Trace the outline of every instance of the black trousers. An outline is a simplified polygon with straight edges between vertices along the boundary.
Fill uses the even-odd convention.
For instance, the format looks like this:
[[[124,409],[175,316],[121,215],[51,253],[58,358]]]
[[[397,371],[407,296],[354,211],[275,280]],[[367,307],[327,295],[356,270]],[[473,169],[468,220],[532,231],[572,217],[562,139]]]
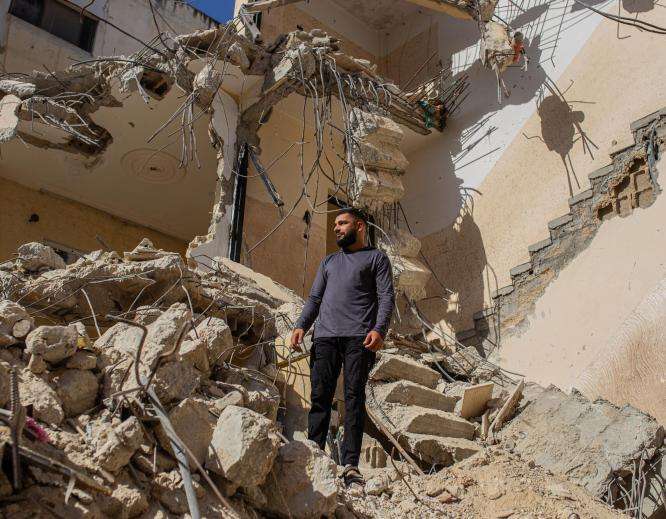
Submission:
[[[308,437],[324,449],[330,422],[332,404],[338,377],[344,365],[344,397],[345,401],[344,430],[341,451],[341,464],[358,466],[365,419],[365,388],[369,373],[375,361],[376,354],[363,346],[365,335],[361,337],[327,337],[315,338],[310,357],[311,397],[312,406],[308,418]]]

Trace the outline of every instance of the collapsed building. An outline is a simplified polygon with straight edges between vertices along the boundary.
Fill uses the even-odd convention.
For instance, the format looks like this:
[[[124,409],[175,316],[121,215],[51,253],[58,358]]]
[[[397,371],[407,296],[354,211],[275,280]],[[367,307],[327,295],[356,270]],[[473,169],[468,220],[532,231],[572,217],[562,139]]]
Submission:
[[[345,1],[324,3],[265,0],[237,6],[238,16],[221,27],[180,3],[140,6],[149,28],[124,20],[120,4],[44,1],[40,19],[13,1],[6,18],[5,72],[0,84],[3,197],[14,200],[4,209],[10,228],[2,241],[0,325],[2,348],[4,512],[7,516],[164,516],[395,517],[399,516],[584,517],[659,517],[664,514],[663,372],[645,355],[663,355],[663,282],[663,266],[638,277],[639,293],[613,292],[641,302],[632,316],[629,302],[614,314],[626,327],[615,343],[595,349],[576,377],[542,371],[522,359],[550,360],[540,346],[526,352],[525,341],[548,342],[545,308],[551,317],[575,277],[600,260],[594,244],[633,233],[625,227],[638,218],[648,219],[632,244],[636,251],[647,245],[661,207],[658,154],[666,125],[659,110],[633,123],[631,141],[613,145],[612,163],[590,174],[590,189],[570,193],[567,213],[543,225],[551,237],[529,246],[529,260],[489,281],[469,243],[476,195],[461,188],[450,226],[425,208],[450,180],[423,191],[424,174],[435,175],[437,140],[458,131],[456,117],[475,94],[478,78],[459,63],[444,64],[434,33],[451,21],[477,32],[483,68],[490,69],[493,103],[512,103],[521,87],[507,84],[513,64],[530,55],[528,43],[503,18],[502,4],[422,0],[360,7]],[[371,214],[372,241],[392,259],[398,305],[386,346],[370,376],[363,455],[369,478],[364,497],[341,487],[336,478],[337,437],[342,434],[339,405],[326,455],[303,438],[309,393],[307,354],[288,352],[286,344],[319,260],[335,245],[327,229],[337,207],[356,205]],[[56,4],[85,27],[74,44],[88,52],[70,66],[61,54],[50,64],[18,58],[16,44],[31,36]],[[542,78],[549,95],[539,100],[544,142],[552,143],[545,115],[556,100],[575,124],[585,153],[593,145],[553,79]],[[479,143],[496,131],[476,122],[459,141],[467,142],[459,157],[476,162]],[[389,30],[403,15],[423,30],[406,42]],[[496,189],[521,212],[535,202],[509,185]],[[573,363],[585,344],[555,355]],[[500,266],[514,259],[506,247],[494,252]],[[443,228],[428,234],[423,219],[437,220]],[[34,47],[47,48],[52,35],[41,34]],[[572,157],[564,154],[562,164],[574,178]],[[608,260],[623,273],[624,255]],[[566,314],[550,320],[556,328],[571,318]],[[377,34],[379,43],[363,32],[363,22]],[[408,67],[396,55],[411,53]]]

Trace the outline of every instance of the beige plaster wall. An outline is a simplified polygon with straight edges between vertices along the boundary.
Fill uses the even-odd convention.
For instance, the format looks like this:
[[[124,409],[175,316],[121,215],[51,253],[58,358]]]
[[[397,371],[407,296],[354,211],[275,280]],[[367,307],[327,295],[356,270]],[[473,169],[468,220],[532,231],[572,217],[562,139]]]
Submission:
[[[637,308],[640,315],[646,313],[643,301],[666,276],[666,197],[660,195],[650,208],[636,210],[627,218],[614,218],[604,223],[590,245],[571,262],[548,287],[537,303],[523,334],[505,337],[496,358],[501,365],[543,385],[554,384],[566,390],[573,388],[588,389],[591,397],[601,396],[622,405],[628,402],[652,414],[666,424],[666,379],[664,375],[664,321],[650,320],[655,331],[645,335],[632,328],[631,334],[620,334],[625,322]],[[616,369],[604,371],[612,362]]]
[[[265,274],[296,292],[299,296],[307,296],[318,265],[326,253],[327,197],[335,193],[333,183],[328,177],[335,177],[338,182],[344,182],[344,168],[339,156],[344,156],[344,147],[339,133],[329,128],[325,136],[321,164],[326,174],[314,166],[317,153],[314,134],[312,102],[296,94],[292,95],[275,105],[269,121],[259,131],[261,151],[260,159],[284,203],[284,215],[291,214],[264,242],[257,244],[280,223],[281,217],[277,207],[273,204],[261,179],[251,162],[248,169],[247,197],[244,221],[244,261],[255,270]],[[312,220],[308,245],[303,236],[306,229],[304,217],[307,210]],[[333,101],[333,123],[340,127],[340,115],[337,101]],[[308,177],[306,195],[297,203],[304,185],[304,178]],[[253,251],[248,255],[248,250],[256,247]]]
[[[535,107],[535,111],[508,147],[500,151],[501,157],[475,190],[463,191],[457,171],[451,172],[434,145],[409,156],[411,167],[431,172],[433,183],[440,181],[447,187],[439,199],[423,199],[434,219],[441,224],[441,229],[424,237],[423,247],[441,280],[454,292],[447,303],[427,305],[430,317],[457,332],[471,328],[473,313],[480,310],[492,291],[510,283],[509,269],[528,260],[527,246],[548,237],[547,222],[568,212],[568,197],[588,188],[587,174],[609,162],[608,155],[617,140],[625,140],[629,135],[629,123],[666,105],[662,84],[662,72],[666,63],[663,37],[622,28],[623,40],[616,37],[617,25],[607,21],[602,21],[556,83],[567,102],[560,102],[546,86]],[[666,10],[656,8],[643,18],[655,24],[666,25]],[[430,284],[431,293],[442,293],[435,281]],[[579,128],[585,133],[588,145],[584,150]],[[609,274],[613,271],[604,264],[601,269]],[[456,131],[455,122],[446,131]],[[410,188],[408,171],[405,186]],[[605,305],[612,302],[602,299]]]
[[[106,213],[82,204],[43,192],[35,191],[0,177],[0,259],[10,259],[19,245],[31,241],[49,240],[82,251],[98,250],[104,247],[94,238],[99,235],[108,246],[117,251],[127,251],[133,249],[143,237],[148,237],[157,247],[183,254],[187,244],[182,241],[151,229],[123,221]],[[34,223],[28,221],[32,214],[39,215],[39,221]]]

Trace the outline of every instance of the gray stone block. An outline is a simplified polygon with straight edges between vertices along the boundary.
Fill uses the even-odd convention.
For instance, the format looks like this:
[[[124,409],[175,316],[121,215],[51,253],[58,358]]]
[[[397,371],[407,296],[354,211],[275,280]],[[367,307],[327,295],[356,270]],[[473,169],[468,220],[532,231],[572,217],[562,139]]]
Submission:
[[[537,252],[551,245],[552,241],[550,237],[545,239],[540,241],[529,246],[528,248],[528,252],[533,253]]]
[[[592,189],[588,189],[568,199],[569,206],[573,206],[579,203],[589,199],[593,197],[593,193]]]
[[[530,271],[532,269],[532,265],[531,261],[526,263],[522,264],[512,268],[510,271],[510,276],[513,278]]]
[[[635,121],[630,124],[630,131],[634,132],[648,125],[657,119],[661,117],[666,116],[666,108],[663,108],[650,114]]]
[[[573,220],[573,215],[569,214],[565,215],[550,221],[548,224],[549,230],[554,230],[565,225],[569,223]]]
[[[610,164],[605,166],[594,171],[587,176],[591,180],[605,176],[609,174],[613,171],[614,167],[614,164]]]
[[[514,290],[515,289],[514,285],[509,285],[494,291],[490,296],[494,299],[498,297],[505,296],[511,294]]]

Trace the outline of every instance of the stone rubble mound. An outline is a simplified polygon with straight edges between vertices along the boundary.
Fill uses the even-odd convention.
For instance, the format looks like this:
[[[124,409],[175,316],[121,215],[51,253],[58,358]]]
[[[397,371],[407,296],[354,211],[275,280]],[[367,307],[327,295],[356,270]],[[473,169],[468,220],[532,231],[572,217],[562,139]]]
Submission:
[[[653,419],[631,407],[621,408],[509,379],[494,367],[461,350],[445,354],[403,335],[392,334],[368,378],[367,407],[373,426],[364,433],[361,466],[367,480],[365,491],[341,485],[335,439],[326,453],[304,437],[303,414],[286,395],[295,393],[284,374],[291,362],[279,361],[278,353],[303,302],[290,291],[240,265],[221,259],[206,273],[145,240],[134,250],[121,254],[97,250],[64,267],[40,243],[21,247],[17,260],[0,264],[0,453],[4,456],[0,479],[0,514],[9,517],[290,517],[294,518],[343,517],[484,517],[486,508],[498,517],[568,517],[571,512],[583,517],[618,517],[599,497],[625,495],[640,464],[644,509],[659,514],[658,458],[663,455],[663,429]],[[526,501],[519,500],[516,480],[532,493]],[[340,437],[339,420],[333,419],[331,438]],[[49,260],[29,263],[28,252]],[[630,509],[634,501],[628,500],[615,507]],[[504,469],[511,480],[499,476]]]
[[[301,518],[333,514],[337,504],[336,464],[308,440],[287,441],[279,418],[283,388],[275,367],[274,349],[267,346],[277,333],[275,314],[285,304],[303,304],[290,291],[274,284],[270,291],[261,286],[247,269],[220,262],[216,270],[203,275],[183,262],[179,255],[156,249],[145,239],[133,250],[122,255],[97,250],[68,265],[49,247],[34,242],[20,247],[17,260],[0,265],[0,407],[0,444],[6,460],[12,458],[16,440],[19,473],[0,471],[0,514],[9,517],[193,517],[192,499],[201,517],[253,517],[257,514]]]

